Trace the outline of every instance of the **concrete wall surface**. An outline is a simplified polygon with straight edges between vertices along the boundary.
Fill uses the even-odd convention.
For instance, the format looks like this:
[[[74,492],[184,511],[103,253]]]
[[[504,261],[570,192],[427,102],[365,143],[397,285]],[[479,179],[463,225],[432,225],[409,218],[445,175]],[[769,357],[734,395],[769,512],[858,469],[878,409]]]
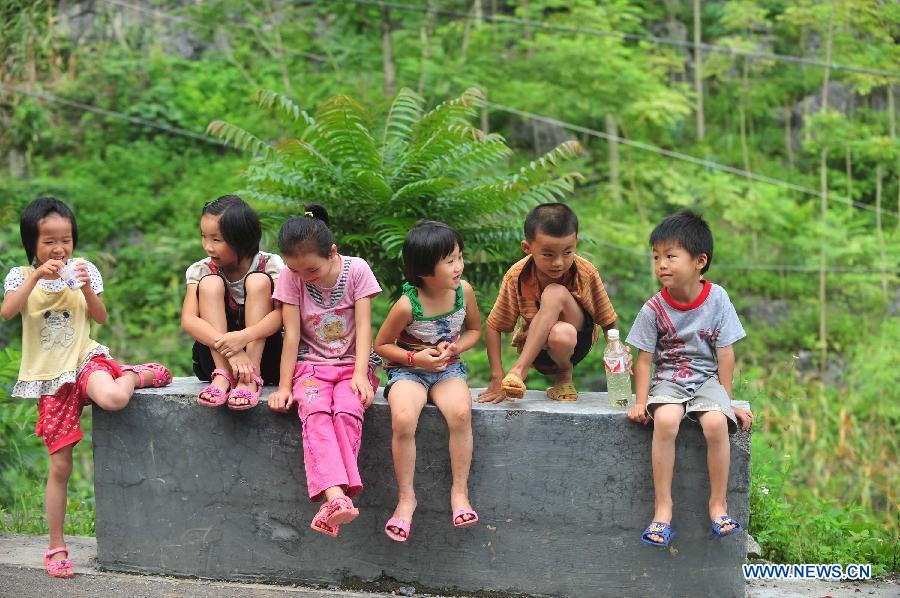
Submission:
[[[501,592],[561,596],[744,596],[744,582],[740,567],[746,553],[746,532],[718,540],[711,539],[707,510],[708,492],[705,441],[697,424],[685,422],[678,439],[674,491],[676,536],[669,550],[643,545],[639,536],[654,512],[650,454],[651,428],[630,422],[623,412],[609,407],[604,393],[583,393],[576,403],[556,403],[531,390],[523,401],[498,405],[473,405],[474,452],[469,495],[482,520],[476,528],[453,529],[448,496],[450,480],[446,425],[434,406],[425,407],[418,427],[416,479],[418,505],[408,543],[394,543],[381,530],[394,509],[397,493],[391,458],[390,411],[380,394],[366,416],[359,464],[366,488],[355,501],[362,515],[342,528],[338,538],[329,538],[308,528],[317,507],[307,500],[298,417],[271,412],[263,401],[248,413],[202,407],[194,402],[202,384],[185,377],[167,388],[139,390],[127,408],[119,412],[93,411],[98,560],[103,569],[236,580],[355,584],[390,578],[424,589]],[[731,515],[747,525],[750,460],[748,434],[733,435],[728,500]]]

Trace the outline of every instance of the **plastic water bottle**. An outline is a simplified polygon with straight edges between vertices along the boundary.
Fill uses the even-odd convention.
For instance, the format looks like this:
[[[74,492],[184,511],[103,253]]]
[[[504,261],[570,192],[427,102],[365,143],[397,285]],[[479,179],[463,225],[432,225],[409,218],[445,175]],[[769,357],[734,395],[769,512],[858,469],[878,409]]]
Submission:
[[[630,376],[628,372],[628,352],[621,342],[619,336],[619,331],[611,328],[608,332],[608,345],[604,353],[604,360],[606,372],[608,396],[611,406],[619,408],[627,408],[632,396]]]

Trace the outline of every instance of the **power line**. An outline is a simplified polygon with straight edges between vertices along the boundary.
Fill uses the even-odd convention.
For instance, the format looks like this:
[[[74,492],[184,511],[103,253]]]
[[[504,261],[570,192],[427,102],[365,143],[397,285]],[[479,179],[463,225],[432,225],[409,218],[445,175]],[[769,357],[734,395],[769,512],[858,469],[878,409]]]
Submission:
[[[203,25],[200,21],[194,18],[182,15],[175,15],[160,9],[143,7],[119,0],[100,0],[105,3],[118,6],[149,14],[166,18],[176,22],[189,22],[199,25]],[[284,48],[284,51],[289,54],[305,57],[320,62],[329,62],[329,57],[294,49]],[[256,32],[251,25],[239,23],[233,23],[234,26]]]
[[[825,61],[782,54],[744,50],[719,45],[704,43],[697,44],[693,42],[649,35],[642,35],[596,29],[592,28],[555,24],[546,22],[492,14],[484,14],[481,18],[488,22],[564,32],[585,34],[602,37],[611,37],[631,41],[641,41],[686,49],[699,49],[711,52],[803,65],[884,76],[894,79],[900,78],[900,72]],[[373,0],[332,0],[338,3],[347,3],[368,6],[392,8],[404,11],[435,14],[471,20],[477,18],[472,14],[446,9],[407,5],[402,3]]]
[[[771,271],[805,273],[818,273],[820,270],[819,266],[811,266],[792,264],[721,264],[717,263],[713,266],[717,269],[737,271]],[[600,239],[590,238],[590,242],[623,252],[648,258],[652,257],[652,253]],[[824,270],[829,273],[860,274],[893,274],[891,270],[884,269],[835,267]]]
[[[534,113],[517,109],[493,102],[486,102],[490,107],[529,119],[543,122],[604,139],[608,141],[613,141],[664,156],[760,182],[782,187],[808,195],[821,197],[820,191],[776,178],[766,176],[705,159],[663,148],[649,144],[612,135],[597,130]],[[829,199],[865,210],[876,212],[875,208],[867,204],[829,193]],[[896,217],[898,212],[882,209],[880,213]]]
[[[221,141],[182,129],[146,119],[132,116],[67,99],[48,93],[25,89],[18,86],[5,86],[0,83],[0,92],[8,90],[38,98],[46,101],[63,105],[140,125],[158,129],[176,135],[231,149],[235,149]],[[771,271],[818,272],[819,268],[815,266],[780,264],[717,264],[717,268],[725,270],[734,270],[755,271],[764,270]],[[593,243],[647,258],[652,255],[648,252],[625,246],[601,239],[592,239]],[[882,274],[883,270],[869,269],[837,268],[830,268],[825,271],[832,273],[875,273]]]
[[[58,104],[63,105],[140,125],[157,129],[176,135],[185,137],[226,148],[235,149],[219,140],[183,129],[147,119],[133,116],[76,101],[63,98],[49,93],[33,90],[29,90],[19,86],[0,84],[0,92],[8,90]]]

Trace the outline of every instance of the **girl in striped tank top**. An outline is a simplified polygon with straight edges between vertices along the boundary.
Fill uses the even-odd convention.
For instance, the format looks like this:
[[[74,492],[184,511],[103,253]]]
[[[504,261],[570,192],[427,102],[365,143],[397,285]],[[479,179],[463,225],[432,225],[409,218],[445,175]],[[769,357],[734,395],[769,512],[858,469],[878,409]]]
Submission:
[[[443,223],[432,221],[420,221],[406,236],[403,247],[404,266],[407,280],[401,296],[390,311],[375,340],[375,351],[387,361],[388,380],[384,393],[391,408],[393,437],[392,449],[399,494],[397,506],[384,531],[393,541],[404,542],[409,538],[412,516],[417,504],[413,482],[416,457],[415,433],[421,411],[429,399],[436,405],[448,423],[452,482],[450,497],[453,525],[458,528],[473,526],[479,520],[468,499],[468,478],[472,455],[471,398],[466,378],[466,367],[458,355],[472,348],[481,336],[481,320],[473,288],[461,278],[464,266],[462,254],[463,242],[458,233]]]

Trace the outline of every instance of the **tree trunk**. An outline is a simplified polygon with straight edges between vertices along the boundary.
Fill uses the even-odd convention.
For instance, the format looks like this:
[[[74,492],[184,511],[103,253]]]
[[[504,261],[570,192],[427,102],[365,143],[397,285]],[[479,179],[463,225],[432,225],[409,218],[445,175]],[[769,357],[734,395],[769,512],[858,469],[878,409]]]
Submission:
[[[619,146],[617,139],[618,135],[617,126],[615,118],[612,114],[607,113],[605,116],[605,122],[606,134],[610,137],[607,139],[608,149],[609,179],[612,196],[615,202],[619,202],[621,198]]]
[[[425,91],[428,67],[431,57],[432,52],[431,43],[431,36],[433,31],[435,20],[435,0],[428,0],[428,10],[426,18],[426,24],[421,28],[422,58],[419,83],[417,89],[419,96],[424,96]]]
[[[896,120],[894,98],[894,94],[893,90],[894,86],[891,81],[887,86],[888,111],[889,125],[889,134],[892,139],[896,137]]]
[[[788,166],[790,171],[793,172],[794,166],[794,158],[792,146],[792,111],[789,105],[784,105],[784,117],[785,121],[784,130],[784,134],[786,153],[788,161]]]
[[[394,93],[395,79],[395,67],[392,49],[392,32],[390,19],[389,8],[384,5],[379,5],[381,20],[382,40],[384,83],[384,94],[386,98],[393,97]]]
[[[881,280],[882,292],[885,303],[888,301],[888,289],[887,276],[885,266],[886,260],[884,239],[881,214],[882,193],[883,185],[883,173],[884,171],[883,164],[880,160],[876,169],[876,226],[878,235],[880,259]]]
[[[827,239],[828,183],[827,162],[828,150],[827,140],[821,151],[820,160],[820,204],[821,226],[819,284],[819,332],[820,354],[820,376],[823,383],[825,378],[827,354],[827,265],[826,251]],[[832,0],[832,8],[829,19],[826,38],[825,59],[823,88],[822,113],[827,112],[829,83],[835,7]]]
[[[703,92],[702,59],[702,51],[700,47],[702,37],[701,33],[701,4],[700,0],[693,0],[693,30],[694,52],[694,83],[696,98],[696,124],[698,141],[703,141],[705,137],[704,98]]]
[[[746,102],[749,71],[749,61],[745,56],[743,67],[740,98],[738,107],[739,111],[739,118],[740,140],[744,170],[750,172],[751,168],[747,138],[747,133]]]
[[[533,30],[529,27],[523,27],[523,37],[526,41],[527,48],[526,51],[526,59],[531,59],[534,54],[533,41],[534,37]],[[519,0],[519,4],[523,18],[528,18],[528,0]]]

